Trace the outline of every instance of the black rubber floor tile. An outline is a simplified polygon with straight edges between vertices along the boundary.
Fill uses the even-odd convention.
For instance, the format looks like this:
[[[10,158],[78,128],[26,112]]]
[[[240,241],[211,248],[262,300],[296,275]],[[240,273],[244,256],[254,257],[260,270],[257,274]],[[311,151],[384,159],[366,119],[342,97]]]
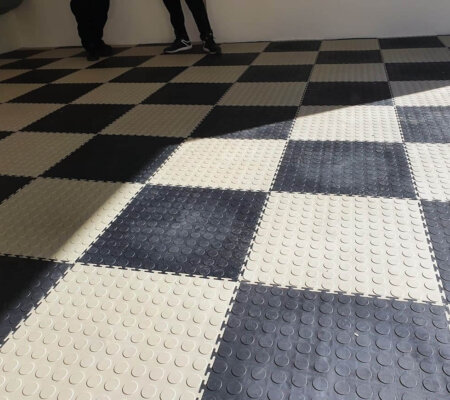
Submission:
[[[297,112],[298,107],[272,106],[268,107],[250,106],[216,106],[195,131],[192,135],[194,137],[215,137],[235,139],[286,139],[289,134]]]
[[[49,170],[45,175],[52,177],[80,179],[102,181],[133,182],[144,182],[154,173],[181,142],[181,139],[132,136],[118,136],[98,135]]]
[[[403,145],[399,143],[351,142],[339,142],[291,141],[288,145],[274,185],[274,191],[372,196],[408,198],[415,198],[415,193]]]
[[[217,103],[229,88],[232,84],[224,83],[169,83],[148,97],[143,103],[146,104],[175,104],[198,105],[213,105]]]
[[[450,143],[450,107],[397,107],[397,111],[404,137],[406,142],[435,143]]]
[[[234,53],[230,54],[208,55],[198,61],[195,65],[198,66],[224,66],[245,65],[249,65],[255,60],[259,53]]]
[[[31,56],[42,52],[46,50],[40,49],[19,49],[17,50],[11,51],[6,53],[0,54],[0,58],[3,59],[11,58],[12,59],[19,59],[26,58]]]
[[[0,131],[0,140],[8,136],[14,132],[8,132]]]
[[[302,104],[307,105],[392,105],[392,100],[388,82],[309,82]]]
[[[224,331],[213,365],[208,370],[208,379],[205,385],[202,400],[236,399],[285,400],[444,400],[450,397],[450,337],[444,307],[405,302],[311,292],[307,291],[241,284]]]
[[[424,37],[415,37],[395,38],[379,39],[381,49],[391,49],[414,48],[422,48],[445,47],[436,36],[428,36]]]
[[[430,236],[438,267],[440,276],[447,301],[450,302],[450,202],[428,201],[422,201],[423,208],[426,222]]]
[[[304,82],[308,81],[313,65],[291,65],[286,66],[250,66],[239,79],[239,82]]]
[[[7,64],[1,66],[0,69],[33,69],[38,68],[56,61],[56,59],[46,58],[44,59],[32,58],[30,59],[23,59]]]
[[[304,41],[286,41],[272,42],[266,47],[265,52],[280,52],[301,51],[312,51],[319,50],[322,41],[314,40],[306,40]]]
[[[65,273],[70,266],[68,265],[45,261],[0,256],[0,280],[3,284],[0,293],[0,345],[2,344],[10,332],[13,332],[20,322],[27,317],[29,312],[36,307],[41,300],[45,297],[47,293]]]
[[[20,189],[31,181],[31,178],[12,176],[0,175],[0,203],[12,195]]]
[[[69,104],[28,126],[25,131],[57,132],[78,133],[98,133],[125,113],[130,110],[133,106],[127,105],[87,105]]]
[[[158,186],[146,186],[93,245],[80,260],[85,262],[170,272],[237,279],[249,247],[261,211],[267,194],[241,191],[227,191],[207,189]]]
[[[4,83],[50,83],[59,79],[74,72],[74,69],[44,69],[40,70],[35,70],[29,71],[9,79],[2,82]]]
[[[111,57],[123,52],[135,46],[123,46],[115,47],[115,45],[112,49],[112,52]],[[82,52],[74,56],[79,57],[84,57],[88,54],[84,51],[82,51]]]
[[[70,103],[99,86],[99,84],[78,83],[76,84],[50,84],[39,88],[25,94],[11,101],[15,103]]]
[[[390,63],[386,64],[387,73],[390,81],[405,81],[438,80],[450,80],[450,62],[433,62],[431,63]]]
[[[318,56],[317,60],[317,64],[346,64],[369,63],[382,63],[381,51],[376,50],[369,50],[365,51],[321,51]]]
[[[96,63],[88,68],[111,68],[132,67],[136,67],[142,64],[152,58],[151,56],[124,56],[122,57],[110,57],[100,61],[100,62]]]
[[[167,82],[169,81],[186,69],[186,67],[142,67],[136,68],[126,72],[118,77],[112,80],[112,82],[135,83]]]

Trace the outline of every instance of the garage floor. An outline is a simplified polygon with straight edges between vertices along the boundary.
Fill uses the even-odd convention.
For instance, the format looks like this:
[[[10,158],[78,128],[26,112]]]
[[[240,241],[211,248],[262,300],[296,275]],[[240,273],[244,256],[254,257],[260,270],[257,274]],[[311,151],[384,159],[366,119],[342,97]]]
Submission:
[[[80,48],[26,49],[0,55],[0,399],[104,400],[108,399],[211,400],[239,399],[288,400],[448,400],[450,396],[450,334],[447,311],[450,289],[450,36],[410,38],[225,44],[223,56],[206,56],[199,51],[175,56],[160,55],[164,46],[116,47],[114,57],[87,63]]]

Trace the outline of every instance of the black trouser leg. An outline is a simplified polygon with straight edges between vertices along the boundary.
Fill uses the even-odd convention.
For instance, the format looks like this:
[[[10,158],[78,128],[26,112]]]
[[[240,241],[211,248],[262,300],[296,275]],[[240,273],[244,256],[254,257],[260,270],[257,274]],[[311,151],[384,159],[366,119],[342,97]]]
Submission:
[[[205,39],[207,36],[212,34],[212,31],[207,12],[204,2],[204,0],[185,0],[192,13],[199,31],[202,39]]]
[[[212,32],[206,9],[203,0],[185,0],[192,13],[202,38],[206,38]],[[164,0],[164,3],[170,14],[171,22],[177,38],[183,38],[187,39],[188,35],[185,26],[185,22],[180,0]]]
[[[164,3],[168,11],[169,11],[171,23],[173,27],[176,38],[181,39],[188,39],[188,35],[185,26],[185,21],[180,0],[164,0]]]
[[[77,21],[78,27],[78,31],[83,47],[89,50],[99,46],[102,42],[103,32],[104,27],[107,21],[110,0],[71,0],[71,9]]]

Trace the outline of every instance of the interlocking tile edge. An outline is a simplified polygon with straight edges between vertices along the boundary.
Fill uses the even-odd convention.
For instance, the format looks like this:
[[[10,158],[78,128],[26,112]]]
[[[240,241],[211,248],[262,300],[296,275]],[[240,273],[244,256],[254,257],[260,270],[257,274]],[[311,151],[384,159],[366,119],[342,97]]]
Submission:
[[[285,155],[286,150],[293,132],[295,124],[295,120],[299,115],[305,95],[306,94],[311,77],[311,74],[310,74],[304,88],[297,111],[295,116],[294,121],[291,125],[289,133],[285,141],[283,150],[280,157],[271,182],[270,187],[265,200],[257,223],[254,232],[242,267],[240,273],[238,277],[238,282],[247,282],[243,279],[244,271],[249,261],[249,257],[253,249],[254,240],[256,239],[257,233],[260,227],[270,196],[273,191],[274,185],[283,160]],[[317,51],[315,57],[314,62],[314,66],[317,61],[320,51]]]
[[[142,191],[148,184],[151,178],[163,167],[179,148],[183,142],[176,147],[176,148],[159,167],[154,172],[148,179],[146,184],[139,184],[140,188],[136,192],[124,205],[116,214],[114,218],[112,218],[105,228],[98,233],[97,238],[101,236],[112,224],[121,214],[129,205]],[[89,249],[95,240],[93,240],[86,248],[82,254],[78,257],[77,262],[82,259]]]
[[[428,244],[429,251],[431,256],[436,278],[438,283],[438,287],[441,295],[441,300],[446,310],[447,320],[450,325],[450,305],[446,298],[444,288],[436,258],[432,244],[431,237],[428,228],[417,184],[412,166],[412,162],[407,147],[397,107],[391,84],[391,81],[388,74],[388,84],[394,108],[394,110],[402,141],[403,148],[406,156],[407,162],[419,209],[420,215]],[[381,54],[382,60],[386,73],[388,73],[383,54]],[[380,43],[379,39],[376,40]]]
[[[0,348],[5,344],[24,323],[31,314],[49,295],[52,290],[62,281],[69,271],[73,265],[72,263],[60,262],[53,260],[34,257],[12,255],[4,254],[0,254],[2,256],[6,256],[12,259],[17,259],[42,261],[60,265],[53,265],[51,268],[53,269],[52,273],[56,272],[57,278],[52,280],[52,282],[48,288],[39,300],[28,310],[22,314],[20,319],[14,326],[6,336],[2,337],[0,335]],[[32,281],[35,282],[39,279],[37,277]]]

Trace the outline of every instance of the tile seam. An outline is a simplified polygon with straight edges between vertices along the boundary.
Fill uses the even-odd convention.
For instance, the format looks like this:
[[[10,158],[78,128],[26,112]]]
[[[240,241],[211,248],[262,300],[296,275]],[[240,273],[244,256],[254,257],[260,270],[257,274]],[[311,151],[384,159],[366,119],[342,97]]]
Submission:
[[[304,88],[297,111],[295,115],[294,120],[291,125],[289,133],[285,141],[282,153],[279,160],[271,183],[264,203],[253,234],[244,262],[238,277],[238,282],[248,283],[243,278],[244,271],[249,261],[249,257],[252,251],[255,238],[256,238],[258,229],[259,229],[261,222],[271,194],[273,190],[277,176],[287,149],[290,139],[292,135],[296,119],[299,115],[305,95],[306,94],[311,78],[313,69],[312,67]],[[314,61],[314,66],[316,64],[320,51],[317,51]]]
[[[126,208],[144,189],[148,185],[150,180],[168,161],[178,150],[184,141],[177,146],[177,147],[167,158],[153,173],[147,180],[144,184],[139,183],[140,187],[136,192],[124,205],[116,214],[114,218],[112,218],[105,228],[101,230],[97,236],[85,249],[75,262],[77,262],[84,256],[96,239],[98,239],[112,224]]]
[[[101,230],[97,236],[98,239],[112,224],[118,217],[139,194],[143,191],[145,187],[149,185],[150,181],[168,162],[179,150],[181,147],[187,140],[190,135],[184,138],[175,149],[164,161],[153,173],[141,186],[136,192],[116,214],[114,218],[109,222],[105,228]],[[106,129],[110,126],[120,118],[129,113],[138,105],[133,106],[126,113],[118,117],[102,130]],[[93,240],[86,248],[81,255],[77,258],[76,262],[82,258],[86,253],[94,242]],[[212,111],[210,110],[207,115]],[[139,134],[135,136],[140,136]],[[99,135],[100,133],[95,134]]]
[[[426,238],[428,242],[428,246],[438,285],[440,292],[442,304],[444,305],[446,311],[447,319],[450,325],[450,305],[446,298],[439,267],[438,267],[435,254],[427,224],[422,204],[422,199],[421,199],[412,165],[402,127],[401,125],[396,103],[391,84],[383,54],[381,54],[382,59],[388,80],[388,84],[395,113],[402,141],[402,145],[405,153],[412,182],[416,196],[416,198]]]
[[[236,83],[238,83],[239,79],[242,75],[249,68],[249,64],[246,70],[242,72],[242,74],[237,78],[235,82],[231,83],[227,89],[218,100],[210,109],[205,115],[197,124],[195,127],[185,139],[182,144],[188,140],[188,139],[193,138],[192,135],[203,122],[216,108],[231,89]],[[171,81],[168,83],[176,83]],[[197,139],[201,139],[203,138],[199,138]]]
[[[235,289],[232,295],[223,320],[220,332],[216,340],[216,346],[211,356],[200,390],[197,400],[202,398],[208,381],[211,374],[214,361],[217,357],[218,351],[218,347],[222,339],[227,323],[232,312],[232,308],[239,290],[240,283],[247,283],[242,280],[244,271],[248,262],[248,258],[252,250],[255,237],[260,225],[272,190],[282,161],[294,127],[295,119],[298,115],[311,77],[311,71],[307,81],[295,116],[288,135],[286,139],[284,139],[285,143],[271,182],[269,189],[266,193],[265,199],[256,224],[243,264],[237,277]],[[316,62],[319,53],[318,51],[314,62]],[[230,90],[233,85],[232,84],[224,95]]]
[[[60,264],[64,264],[65,270],[61,271],[61,266],[52,266],[52,273],[59,271],[61,272],[56,280],[51,280],[52,284],[45,292],[41,298],[27,312],[27,313],[22,315],[19,321],[14,325],[14,329],[12,329],[7,336],[5,336],[3,340],[0,340],[0,348],[13,338],[14,333],[19,329],[24,326],[24,322],[29,318],[33,311],[34,311],[47,299],[50,294],[54,289],[64,278],[75,264],[71,263],[64,263],[51,260],[46,260],[33,257],[17,256],[13,256],[13,258],[25,259],[41,261],[47,261],[56,263]],[[37,282],[39,278],[35,278],[32,282]]]
[[[30,181],[23,186],[19,188],[19,189],[12,193],[8,196],[2,200],[0,202],[0,206],[11,198],[18,193],[27,186],[31,184],[33,181],[37,179],[37,177],[19,176],[14,175],[13,177],[21,177],[30,178]],[[13,176],[11,175],[4,175],[7,176]]]

